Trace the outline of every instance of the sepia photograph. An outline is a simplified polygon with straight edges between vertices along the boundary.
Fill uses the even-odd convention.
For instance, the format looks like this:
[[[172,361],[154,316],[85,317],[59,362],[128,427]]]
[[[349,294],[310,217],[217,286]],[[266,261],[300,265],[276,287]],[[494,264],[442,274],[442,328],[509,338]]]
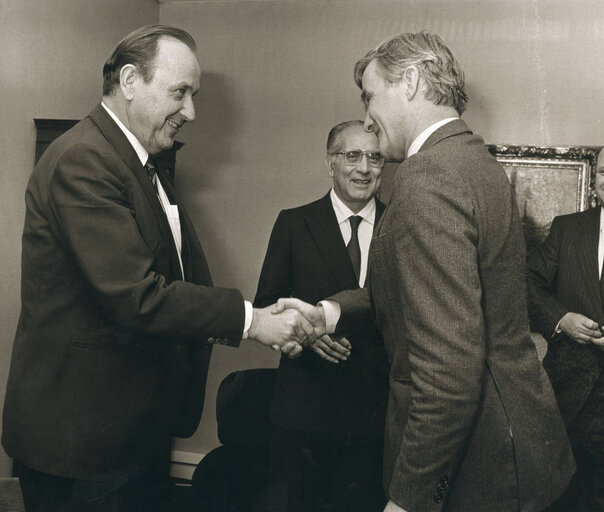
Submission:
[[[0,512],[604,512],[604,65],[604,1],[585,0],[0,0],[0,111],[6,127],[0,138],[0,259]]]

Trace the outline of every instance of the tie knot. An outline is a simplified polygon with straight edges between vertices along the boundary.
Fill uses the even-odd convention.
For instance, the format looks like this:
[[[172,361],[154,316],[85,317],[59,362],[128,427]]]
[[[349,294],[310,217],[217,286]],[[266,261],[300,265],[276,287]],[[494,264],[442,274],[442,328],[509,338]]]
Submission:
[[[359,216],[352,216],[348,218],[350,219],[349,220],[352,232],[356,232],[357,231],[360,224],[363,219],[363,217]]]

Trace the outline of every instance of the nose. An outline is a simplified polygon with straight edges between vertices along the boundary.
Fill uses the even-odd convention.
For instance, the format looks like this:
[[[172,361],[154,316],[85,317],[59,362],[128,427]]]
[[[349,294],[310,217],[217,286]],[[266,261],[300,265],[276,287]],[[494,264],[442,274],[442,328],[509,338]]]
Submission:
[[[185,118],[189,122],[195,120],[195,109],[192,96],[191,95],[187,95],[183,102],[182,108],[181,108],[180,112]]]
[[[359,172],[363,174],[368,174],[370,171],[370,167],[368,161],[368,157],[366,153],[363,153],[361,161],[357,164],[356,169]]]

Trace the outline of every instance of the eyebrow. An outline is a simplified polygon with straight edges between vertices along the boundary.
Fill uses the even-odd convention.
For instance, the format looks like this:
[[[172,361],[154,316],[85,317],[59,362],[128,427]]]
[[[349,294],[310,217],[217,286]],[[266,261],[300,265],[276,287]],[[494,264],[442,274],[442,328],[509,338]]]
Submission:
[[[362,90],[361,94],[361,98],[364,104],[368,104],[370,100],[373,95],[374,94],[366,91],[367,90]]]
[[[186,82],[181,82],[179,83],[174,85],[170,88],[172,91],[176,91],[180,89],[184,89],[192,91],[192,96],[194,96],[198,93],[199,89],[195,90],[192,85]]]

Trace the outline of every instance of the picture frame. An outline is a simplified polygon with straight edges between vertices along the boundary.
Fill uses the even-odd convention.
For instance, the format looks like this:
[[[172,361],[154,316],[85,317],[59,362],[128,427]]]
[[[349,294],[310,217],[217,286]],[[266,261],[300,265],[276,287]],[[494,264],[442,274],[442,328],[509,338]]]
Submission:
[[[491,144],[486,147],[503,167],[515,192],[518,208],[524,231],[527,249],[543,241],[549,232],[552,221],[556,216],[585,210],[597,206],[597,198],[594,191],[594,183],[597,160],[602,146],[569,146],[561,147]]]

